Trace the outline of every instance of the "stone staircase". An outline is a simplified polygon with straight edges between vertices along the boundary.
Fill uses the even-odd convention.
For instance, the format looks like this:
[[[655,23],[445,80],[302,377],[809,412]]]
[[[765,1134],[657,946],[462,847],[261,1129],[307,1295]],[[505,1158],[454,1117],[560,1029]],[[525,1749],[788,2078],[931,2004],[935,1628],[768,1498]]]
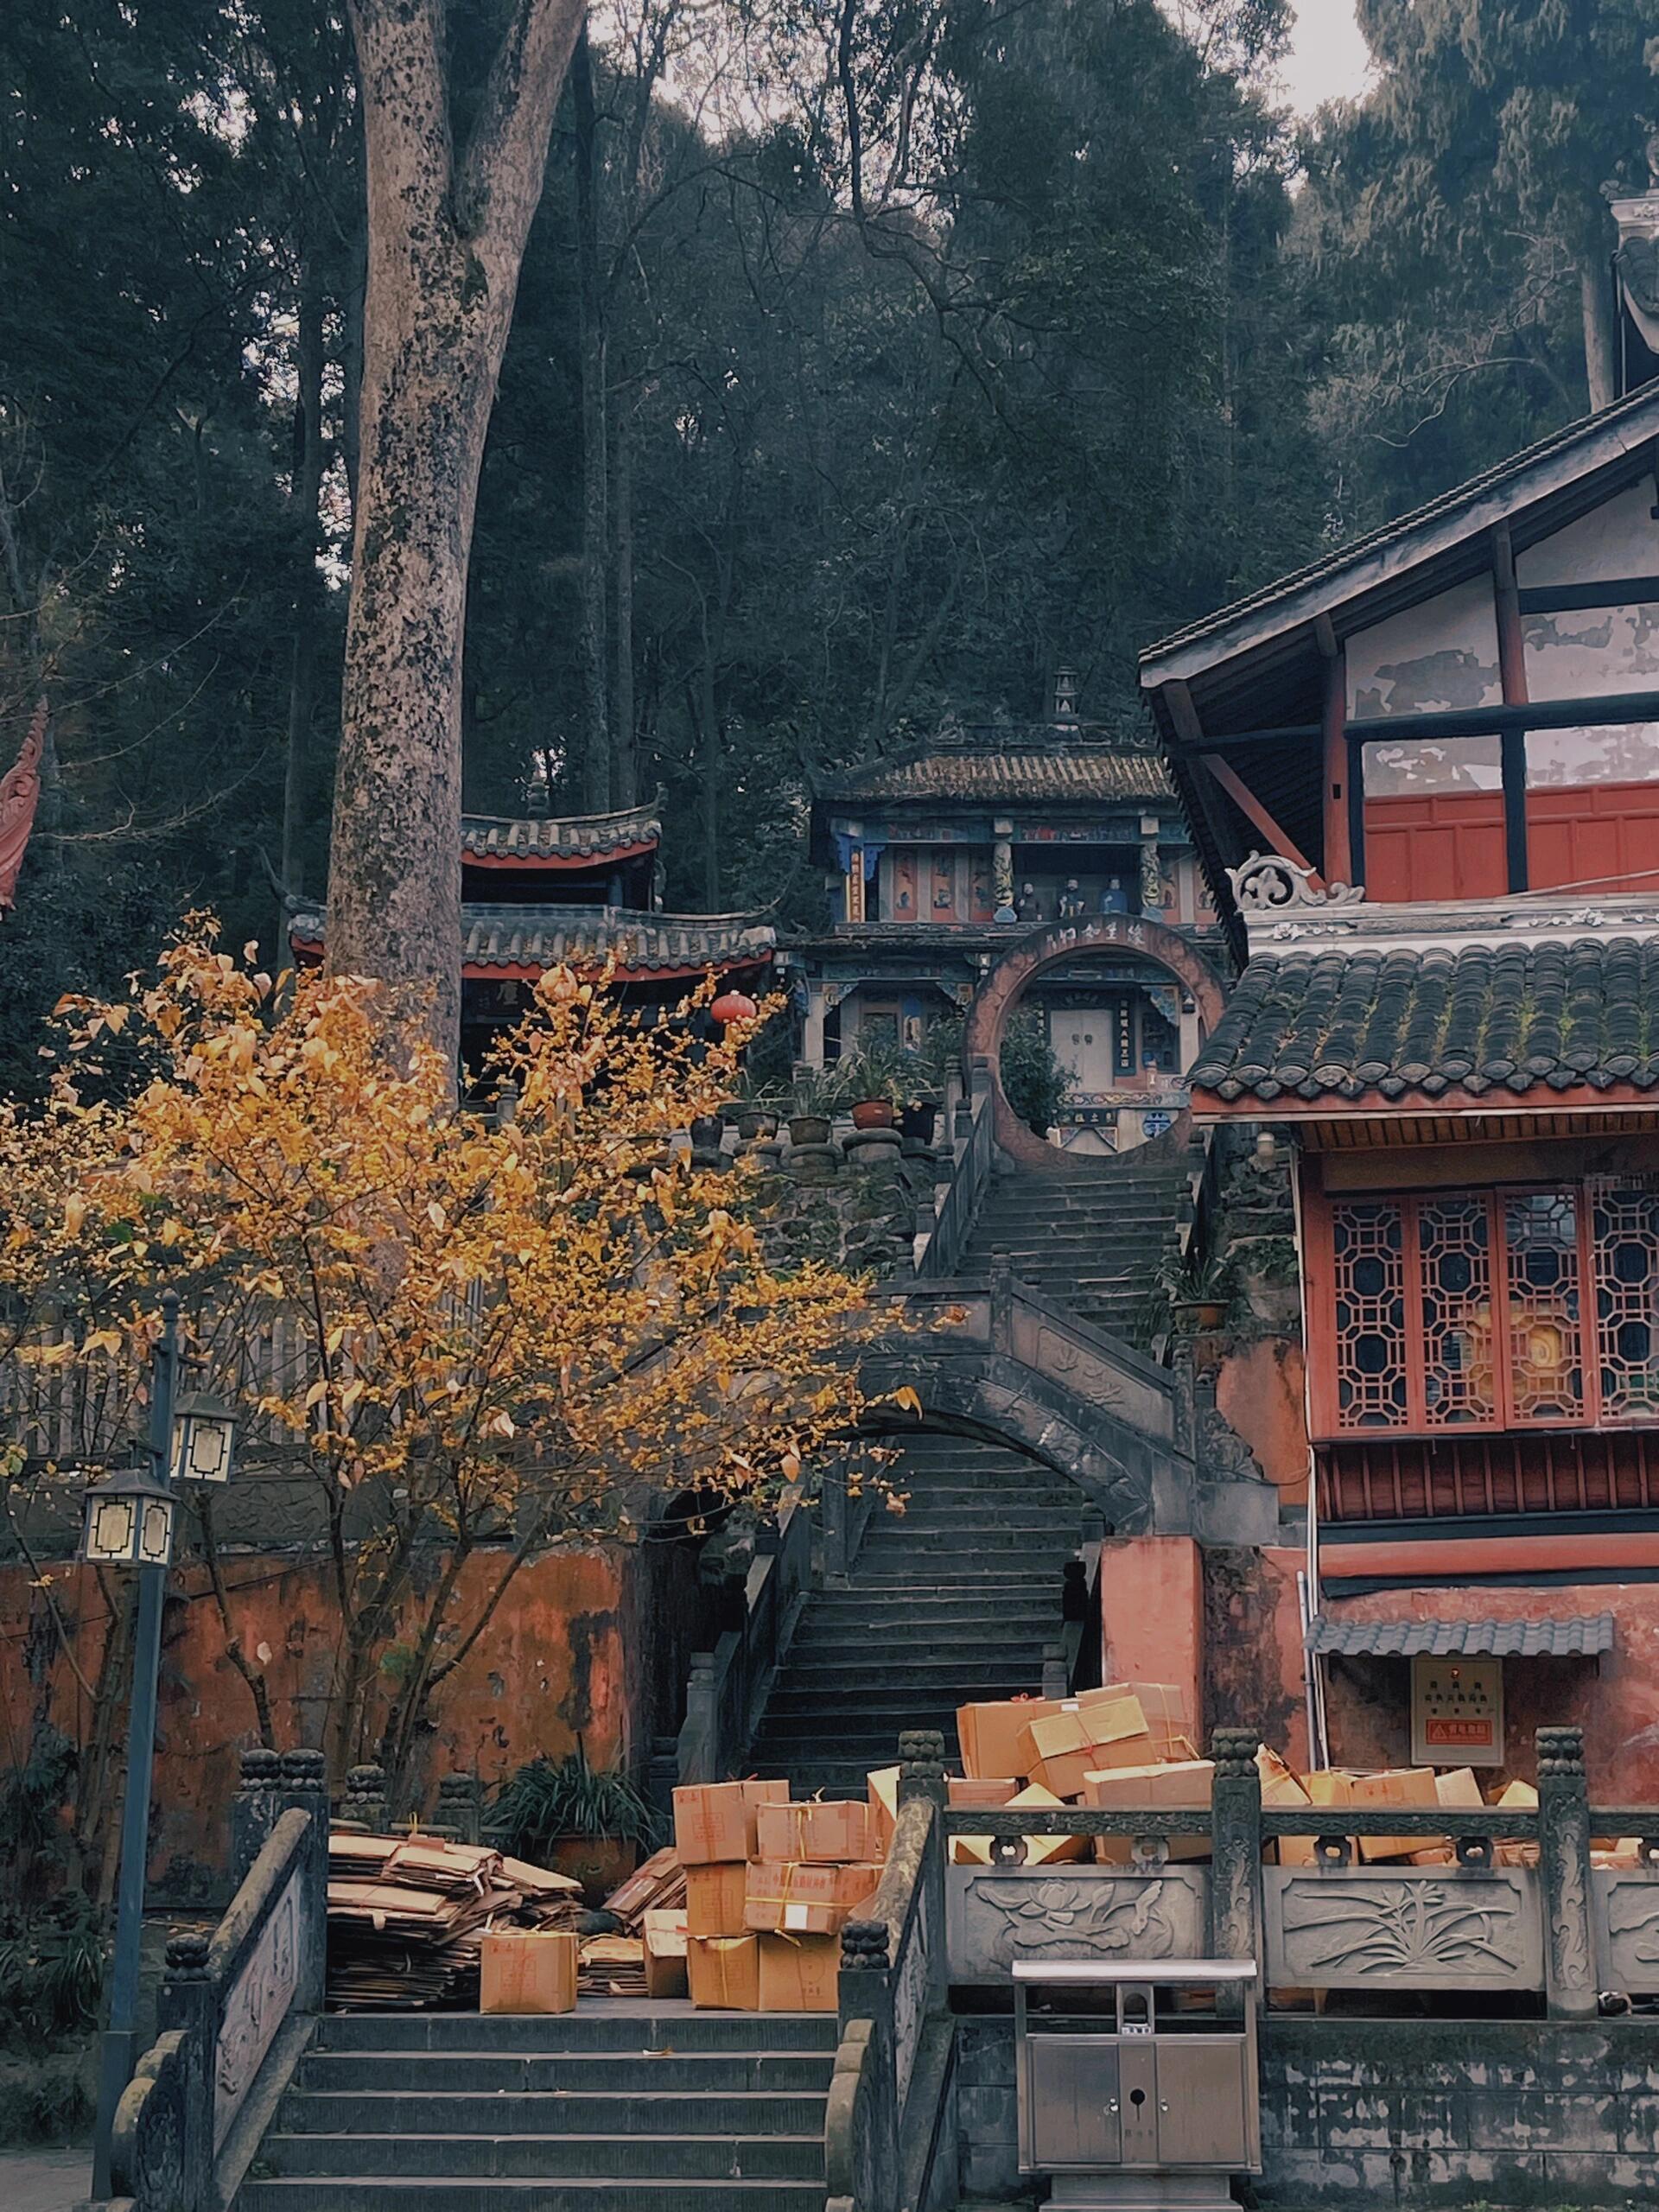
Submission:
[[[552,2018],[402,2013],[323,2016],[235,2200],[234,2212],[529,2212],[537,2205],[619,2212],[823,2212],[824,2111],[837,2035],[833,2015],[702,2013],[639,1999],[584,2000],[579,2013]]]
[[[771,1693],[747,1764],[758,1774],[789,1777],[796,1795],[862,1796],[868,1770],[894,1763],[902,1729],[939,1728],[953,1763],[958,1755],[955,1714],[958,1704],[1039,1690],[1045,1649],[1061,1638],[1064,1568],[1078,1548],[1086,1501],[1073,1484],[1011,1448],[938,1431],[908,1436],[888,1476],[908,1499],[902,1516],[876,1505],[845,1589],[818,1588],[810,1594]]]
[[[1109,1160],[1049,1174],[1019,1169],[997,1176],[983,1201],[961,1263],[963,1276],[984,1276],[995,1262],[1007,1262],[1016,1277],[1095,1326],[1145,1351],[1157,1319],[1156,1286],[1160,1263],[1187,1193],[1189,1163],[1186,1153],[1151,1146]]]

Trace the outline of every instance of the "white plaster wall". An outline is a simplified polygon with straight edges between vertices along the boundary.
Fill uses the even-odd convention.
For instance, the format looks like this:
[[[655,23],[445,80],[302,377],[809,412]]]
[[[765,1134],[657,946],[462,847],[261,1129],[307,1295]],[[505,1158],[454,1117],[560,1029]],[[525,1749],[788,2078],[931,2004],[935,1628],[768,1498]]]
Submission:
[[[1496,616],[1490,578],[1476,578],[1345,639],[1349,719],[1386,719],[1389,715],[1470,709],[1502,702]]]
[[[1561,530],[1516,554],[1516,584],[1525,589],[1659,573],[1659,525],[1650,512],[1656,503],[1656,482],[1649,475]]]
[[[1595,608],[1522,617],[1529,698],[1536,702],[1598,696],[1659,689],[1659,602],[1638,606]]]

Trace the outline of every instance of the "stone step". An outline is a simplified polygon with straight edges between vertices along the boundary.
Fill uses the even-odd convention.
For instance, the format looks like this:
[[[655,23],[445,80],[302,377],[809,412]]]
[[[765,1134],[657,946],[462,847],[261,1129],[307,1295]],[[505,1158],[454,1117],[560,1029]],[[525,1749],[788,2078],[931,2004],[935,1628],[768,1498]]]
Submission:
[[[830,1633],[804,1628],[792,1641],[785,1663],[788,1669],[868,1663],[871,1656],[870,1640],[873,1633],[883,1634],[883,1649],[896,1664],[907,1667],[920,1662],[957,1667],[972,1663],[976,1654],[993,1649],[998,1656],[1040,1647],[1058,1630],[1059,1615],[1057,1607],[1014,1628],[997,1618],[965,1625],[948,1637],[923,1626],[893,1624],[881,1630],[852,1626]]]
[[[504,2052],[310,2052],[301,2062],[296,2087],[308,2093],[403,2091],[435,2098],[458,2093],[625,2092],[686,2090],[822,2092],[827,2089],[833,2061],[832,2054],[682,2051],[671,2049],[653,2056],[641,2050],[519,2055]]]
[[[503,2127],[499,2119],[486,2121],[486,2132],[470,2133],[404,2133],[369,2137],[355,2132],[267,2135],[261,2145],[259,2158],[279,2179],[302,2176],[524,2178],[777,2179],[822,2182],[823,2168],[822,2120],[817,2133],[756,2135],[707,2133],[693,2135],[664,2132],[655,2112],[642,2107],[639,2123],[619,2133],[531,2133]]]
[[[903,1731],[913,1728],[953,1729],[957,1705],[964,1700],[951,1697],[918,1698],[905,1705],[874,1708],[855,1718],[827,1719],[821,1703],[806,1711],[773,1713],[769,1707],[751,1756],[757,1764],[763,1747],[791,1758],[817,1754],[843,1760],[869,1756],[869,1764],[880,1765]],[[1020,1684],[991,1685],[989,1697],[1017,1694]]]
[[[541,2177],[476,2179],[419,2177],[393,2174],[381,2176],[308,2177],[245,2182],[236,2198],[237,2212],[548,2212],[549,2184]],[[561,2212],[577,2206],[588,2212],[716,2212],[734,2202],[748,2212],[819,2212],[826,2199],[823,2182],[744,2179],[611,2178],[567,2177],[559,2180],[556,2200]]]
[[[1027,1653],[1010,1656],[1010,1664],[993,1659],[974,1668],[883,1666],[880,1662],[786,1669],[767,1698],[766,1726],[802,1714],[823,1716],[827,1702],[843,1695],[890,1692],[877,1709],[883,1713],[903,1709],[907,1700],[960,1704],[992,1699],[1001,1694],[1005,1685],[1031,1673],[1033,1660],[1040,1672],[1041,1649],[1033,1645]]]
[[[376,2138],[442,2131],[456,2136],[584,2134],[611,2137],[642,2130],[677,2137],[784,2135],[809,2133],[823,2125],[823,2094],[783,2091],[580,2090],[524,2093],[481,2092],[423,2095],[409,2089],[376,2092],[344,2088],[329,2092],[289,2091],[279,2106],[276,2125],[285,2136],[354,2134]]]
[[[834,2053],[838,2039],[833,2017],[804,2013],[759,2015],[688,2011],[681,2005],[656,2012],[642,2003],[613,2012],[586,2004],[578,2012],[559,2015],[487,2015],[463,2012],[365,2012],[323,2014],[318,2020],[310,2053],[359,2051],[384,2056],[397,2052],[556,2054],[568,2052],[648,2054],[655,2050],[702,2051],[742,2056],[786,2051]]]

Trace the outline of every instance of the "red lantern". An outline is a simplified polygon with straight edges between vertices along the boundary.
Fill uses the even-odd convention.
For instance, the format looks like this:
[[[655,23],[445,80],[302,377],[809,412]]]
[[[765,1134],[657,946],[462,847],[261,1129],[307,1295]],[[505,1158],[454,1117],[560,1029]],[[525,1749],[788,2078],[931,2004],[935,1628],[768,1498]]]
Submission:
[[[735,1021],[753,1020],[758,1015],[758,1006],[753,999],[740,992],[728,989],[715,999],[709,1009],[714,1019],[724,1026]]]

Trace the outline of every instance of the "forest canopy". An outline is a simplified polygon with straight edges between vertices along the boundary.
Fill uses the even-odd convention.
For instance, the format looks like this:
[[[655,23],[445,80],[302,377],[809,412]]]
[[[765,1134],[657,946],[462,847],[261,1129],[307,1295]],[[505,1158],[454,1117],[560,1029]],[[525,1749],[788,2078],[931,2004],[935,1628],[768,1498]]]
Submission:
[[[1577,416],[1605,394],[1606,188],[1644,181],[1643,118],[1659,108],[1650,11],[1638,0],[1542,9],[1516,0],[1361,0],[1375,69],[1364,99],[1295,118],[1275,78],[1289,21],[1277,0],[620,0],[595,11],[563,91],[485,454],[467,599],[463,726],[466,804],[482,811],[591,811],[666,787],[670,905],[725,912],[778,899],[785,921],[818,916],[802,818],[819,779],[940,722],[1031,719],[1058,662],[1078,668],[1088,715],[1135,730],[1134,650]],[[39,1019],[65,989],[110,990],[196,905],[281,958],[280,902],[323,888],[349,580],[365,251],[359,104],[348,26],[329,0],[14,0],[0,22],[0,771],[15,757],[38,698],[51,709],[41,804],[14,911],[0,930],[0,1090],[37,1091]],[[459,108],[479,99],[496,4],[452,10],[448,75]]]

